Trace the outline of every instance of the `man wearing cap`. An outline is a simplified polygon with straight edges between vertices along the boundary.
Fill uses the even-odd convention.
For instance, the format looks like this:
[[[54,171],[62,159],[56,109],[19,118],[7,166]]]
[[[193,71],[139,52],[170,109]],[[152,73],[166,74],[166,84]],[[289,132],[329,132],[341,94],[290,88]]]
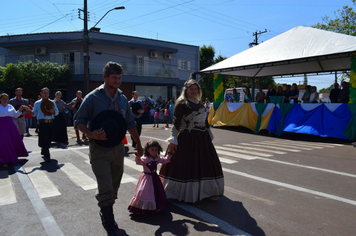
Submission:
[[[9,102],[16,110],[20,110],[19,109],[22,105],[29,106],[28,102],[23,98],[22,97],[23,89],[21,88],[16,88],[15,91],[15,97],[10,99]],[[26,127],[25,112],[22,112],[24,113],[17,118],[13,118],[13,120],[16,126],[17,127],[22,138],[22,140],[26,131]]]
[[[51,143],[53,135],[54,129],[53,123],[54,119],[54,116],[58,115],[59,111],[57,107],[55,102],[49,99],[49,89],[46,87],[42,88],[40,93],[42,98],[36,101],[34,105],[33,112],[37,119],[39,125],[38,146],[41,147],[41,154],[46,162],[50,162],[50,154],[49,150]],[[45,106],[43,105],[48,104]]]
[[[96,122],[101,119],[95,119],[95,117],[100,117],[103,113],[115,111],[121,115],[126,122],[115,124],[116,127],[126,123],[127,129],[136,143],[137,155],[142,156],[143,152],[139,136],[137,132],[136,125],[133,114],[128,103],[127,99],[119,88],[121,81],[123,69],[121,65],[115,62],[109,62],[104,66],[103,73],[103,77],[104,83],[89,93],[84,99],[76,115],[74,125],[81,131],[89,137],[89,153],[92,169],[96,177],[98,185],[96,196],[100,210],[100,216],[104,227],[108,235],[121,235],[114,218],[113,208],[123,173],[124,165],[124,157],[125,151],[123,141],[107,138],[112,131],[104,128],[97,129]],[[106,147],[99,145],[106,139],[108,142]]]

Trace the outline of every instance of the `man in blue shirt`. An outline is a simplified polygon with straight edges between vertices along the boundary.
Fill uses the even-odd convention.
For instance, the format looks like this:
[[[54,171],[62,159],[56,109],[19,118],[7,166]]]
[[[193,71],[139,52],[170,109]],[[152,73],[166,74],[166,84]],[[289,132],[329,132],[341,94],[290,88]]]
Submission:
[[[136,126],[139,137],[140,136],[142,129],[142,115],[144,112],[144,107],[143,103],[139,99],[139,95],[137,91],[133,91],[132,94],[132,99],[128,102],[130,106],[135,117]],[[131,147],[136,148],[136,143],[132,137],[131,135],[132,145],[133,146]],[[134,104],[137,105],[134,103],[138,103],[137,107],[135,107],[139,109],[132,109]]]
[[[123,173],[124,165],[124,157],[125,153],[123,141],[119,140],[119,144],[111,147],[103,147],[97,144],[95,140],[106,140],[106,134],[104,128],[91,130],[92,122],[95,116],[104,111],[111,110],[119,112],[124,118],[127,125],[127,129],[136,143],[137,152],[137,156],[142,156],[143,152],[139,136],[136,127],[134,116],[128,103],[127,99],[119,88],[121,81],[123,69],[121,65],[115,62],[109,62],[104,66],[103,73],[104,84],[95,89],[86,96],[76,114],[74,125],[82,132],[89,137],[89,152],[92,169],[96,177],[98,185],[98,189],[96,195],[100,209],[100,214],[103,226],[109,235],[119,235],[120,232],[114,218],[113,212],[113,208]]]
[[[42,148],[41,150],[41,154],[46,162],[50,162],[50,155],[49,150],[54,130],[53,122],[55,114],[57,116],[59,112],[55,102],[49,99],[49,89],[46,87],[42,88],[40,93],[42,98],[35,103],[33,110],[34,116],[37,116],[37,120],[39,124],[38,146]],[[44,102],[50,104],[52,103],[51,109],[47,110],[40,105]]]

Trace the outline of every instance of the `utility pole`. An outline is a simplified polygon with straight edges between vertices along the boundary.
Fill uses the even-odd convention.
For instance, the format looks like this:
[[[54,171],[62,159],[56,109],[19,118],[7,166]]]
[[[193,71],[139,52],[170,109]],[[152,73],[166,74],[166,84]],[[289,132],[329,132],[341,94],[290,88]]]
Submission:
[[[84,93],[85,95],[89,93],[90,91],[90,86],[89,67],[89,44],[88,25],[88,17],[87,4],[87,0],[84,0],[84,31],[83,33],[84,49],[83,53],[84,57]]]
[[[304,85],[308,85],[308,79],[307,74],[304,74],[304,79],[303,83]]]
[[[261,32],[261,31],[253,33],[253,36],[255,36],[255,38],[254,42],[250,43],[249,42],[249,46],[250,48],[254,46],[253,45],[257,46],[259,44],[258,41],[258,35],[263,34],[261,33],[266,33],[267,31],[267,29],[264,30],[266,31]],[[251,82],[252,88],[251,94],[252,96],[252,100],[254,103],[255,99],[255,88],[256,84],[255,77],[253,77]]]
[[[87,4],[87,0],[84,0],[84,9],[78,9],[78,17],[83,20],[84,21],[83,40],[84,48],[83,52],[84,60],[84,93],[85,95],[89,93],[90,91],[90,86],[89,59],[90,61],[89,52],[89,40],[90,42],[89,34],[91,30],[96,30],[95,26],[111,11],[116,10],[126,9],[125,8],[124,6],[116,7],[107,11],[103,17],[89,30],[88,29],[88,15]],[[82,18],[81,18],[80,13],[83,12],[84,17]]]
[[[258,41],[258,37],[257,36],[259,35],[267,32],[267,29],[264,30],[266,31],[260,32],[262,31],[257,32],[257,30],[254,34],[253,32],[253,36],[255,36],[255,38],[254,42],[250,43],[249,46],[249,47],[253,47],[253,45],[257,45],[256,46],[259,44]]]

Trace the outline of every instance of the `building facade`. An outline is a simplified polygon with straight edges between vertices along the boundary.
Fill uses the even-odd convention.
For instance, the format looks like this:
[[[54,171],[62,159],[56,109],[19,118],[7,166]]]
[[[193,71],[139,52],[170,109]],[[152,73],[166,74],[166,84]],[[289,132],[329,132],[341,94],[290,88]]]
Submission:
[[[103,83],[102,70],[105,64],[109,61],[114,61],[120,63],[123,67],[124,71],[122,80],[122,84],[120,88],[130,100],[132,90],[138,90],[141,99],[152,96],[154,100],[160,97],[164,100],[176,99],[180,93],[182,87],[185,81],[189,78],[191,73],[199,70],[199,47],[191,45],[128,36],[97,32],[89,32],[89,82],[91,90]],[[66,84],[58,84],[56,90],[62,91],[64,99],[69,102],[74,97],[77,90],[84,90],[84,47],[83,32],[63,32],[0,36],[0,66],[4,66],[8,63],[13,63],[31,61],[48,61],[60,64],[69,64],[73,72],[73,76],[70,83]]]

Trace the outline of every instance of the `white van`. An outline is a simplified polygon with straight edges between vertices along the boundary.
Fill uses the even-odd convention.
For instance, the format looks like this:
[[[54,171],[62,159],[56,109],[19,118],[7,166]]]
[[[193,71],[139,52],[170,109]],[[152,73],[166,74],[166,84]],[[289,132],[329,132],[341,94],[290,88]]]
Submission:
[[[246,88],[242,87],[238,87],[234,88],[229,88],[225,90],[224,99],[227,102],[233,102],[231,98],[232,98],[233,94],[233,90],[236,89],[237,93],[240,93],[240,100],[235,102],[239,102],[243,103],[245,99]],[[259,89],[255,89],[254,97],[259,91]],[[264,89],[262,90],[266,95],[267,93],[268,89]],[[250,94],[252,95],[251,91],[252,91],[250,87]]]
[[[235,88],[236,92],[240,94],[240,98],[239,101],[235,101],[238,102],[244,102],[244,97],[246,90],[246,88],[241,87],[238,87],[234,88],[229,88],[225,90],[224,96],[224,100],[227,102],[234,102],[232,101],[233,91]]]

